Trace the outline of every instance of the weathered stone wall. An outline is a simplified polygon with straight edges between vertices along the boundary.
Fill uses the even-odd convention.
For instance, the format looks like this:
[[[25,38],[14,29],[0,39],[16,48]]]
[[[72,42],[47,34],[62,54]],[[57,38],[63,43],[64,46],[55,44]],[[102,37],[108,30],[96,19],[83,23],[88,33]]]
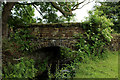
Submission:
[[[120,50],[120,34],[112,34],[113,38],[109,47],[110,50],[116,51]]]
[[[83,33],[84,32],[80,26],[82,25],[79,23],[63,23],[59,24],[56,23],[52,24],[32,24],[31,26],[29,25],[28,29],[29,27],[31,31],[32,29],[32,34],[36,35],[38,38],[54,38],[58,39],[61,38],[59,39],[63,38],[61,39],[66,38],[72,38],[73,36],[74,35],[80,32],[81,33]]]
[[[81,24],[79,23],[64,23],[58,24],[60,23],[56,23],[54,24],[33,24],[28,26],[28,28],[33,32],[31,33],[35,35],[37,39],[35,40],[34,38],[34,43],[38,43],[39,47],[38,45],[37,48],[47,47],[54,46],[62,46],[67,47],[73,49],[74,47],[75,42],[76,44],[76,38],[75,40],[73,36],[79,33],[84,33],[84,31],[81,27]],[[19,27],[22,28],[22,26]],[[23,27],[24,29],[24,26]]]
[[[69,27],[37,27],[33,29],[33,35],[34,33],[37,37],[42,38],[51,38],[58,39],[71,38],[74,36],[72,35],[78,34],[80,31],[82,33],[83,32],[82,28],[78,27],[71,26]]]
[[[82,24],[78,23],[54,23],[50,24],[35,24],[29,25],[27,26],[31,31],[32,29],[32,34],[34,34],[35,35],[37,39],[33,41],[36,43],[38,43],[39,47],[38,45],[38,48],[44,47],[57,46],[61,46],[68,47],[72,49],[73,49],[74,45],[76,41],[73,37],[75,35],[79,33],[84,33],[85,31],[81,28]],[[113,38],[110,45],[109,46],[110,50],[120,50],[120,35],[114,34],[112,34]],[[26,26],[18,26],[21,28],[25,28]]]

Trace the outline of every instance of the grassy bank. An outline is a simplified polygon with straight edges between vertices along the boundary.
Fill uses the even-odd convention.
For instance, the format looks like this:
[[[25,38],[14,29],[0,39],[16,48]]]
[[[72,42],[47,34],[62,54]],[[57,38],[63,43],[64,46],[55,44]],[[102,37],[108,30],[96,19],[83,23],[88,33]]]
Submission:
[[[118,52],[110,52],[110,50],[107,54],[107,57],[106,57],[99,59],[96,58],[95,60],[88,59],[86,63],[80,63],[79,65],[79,69],[77,70],[75,78],[117,78],[118,76]]]

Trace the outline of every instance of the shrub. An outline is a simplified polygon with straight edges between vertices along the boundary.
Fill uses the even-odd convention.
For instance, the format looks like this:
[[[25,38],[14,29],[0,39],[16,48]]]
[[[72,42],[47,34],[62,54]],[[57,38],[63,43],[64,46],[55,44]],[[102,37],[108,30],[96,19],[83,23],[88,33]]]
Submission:
[[[74,50],[74,51],[69,48],[63,47],[60,48],[60,53],[63,59],[64,58],[69,58],[74,59],[76,57],[77,53],[78,52]]]
[[[48,73],[49,79],[50,79],[54,78],[59,80],[60,79],[64,79],[71,78],[75,77],[75,65],[73,64],[63,64],[67,67],[62,67],[60,70],[59,65],[60,64],[58,64],[57,63],[56,70],[55,74],[53,74],[49,71],[51,70],[51,66],[52,65],[48,66]]]
[[[18,51],[22,53],[25,53],[32,52],[35,45],[36,44],[32,43],[31,39],[34,38],[34,35],[32,35],[30,30],[25,28],[26,29],[19,29],[15,30],[15,33],[11,33],[10,36],[10,41],[11,41],[19,47],[20,48],[17,48]]]
[[[110,19],[107,19],[104,14],[104,16],[101,16],[102,12],[98,11],[93,11],[95,12],[90,11],[89,13],[90,15],[84,23],[83,21],[83,28],[87,31],[83,34],[79,34],[75,35],[75,38],[79,39],[78,40],[77,44],[76,45],[78,51],[82,54],[87,53],[85,54],[92,55],[90,54],[97,55],[103,52],[103,49],[106,44],[110,44],[108,43],[110,42],[112,38],[111,34],[112,30],[110,27],[111,26],[113,26],[113,24]]]
[[[35,63],[33,59],[30,59],[30,60],[27,58],[21,58],[21,61],[17,64],[15,64],[9,63],[7,67],[6,65],[3,69],[3,78],[31,78],[35,77],[35,75],[37,71],[37,70],[34,65],[34,63]]]
[[[8,39],[4,39],[6,38],[2,39],[2,46],[3,44],[2,49],[2,57],[3,61],[2,59],[3,64],[2,65],[3,67],[7,65],[10,61],[12,63],[16,63],[19,61],[15,61],[12,59],[16,58],[19,58],[23,56],[23,54],[20,54],[22,53],[18,51],[19,46],[17,45],[16,44],[16,43],[11,41]]]
[[[43,61],[39,60],[38,59],[35,63],[36,67],[40,72],[44,72],[46,69],[47,71],[48,59],[49,58],[45,58]]]

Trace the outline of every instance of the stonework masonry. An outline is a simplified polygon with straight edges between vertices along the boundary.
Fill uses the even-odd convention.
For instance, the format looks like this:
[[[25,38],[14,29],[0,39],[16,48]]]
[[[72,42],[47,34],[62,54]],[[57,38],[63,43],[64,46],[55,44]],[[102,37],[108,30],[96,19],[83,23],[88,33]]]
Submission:
[[[58,23],[54,23],[52,24],[34,24],[27,26],[29,30],[31,30],[33,35],[35,35],[37,39],[34,40],[34,43],[38,43],[38,44],[37,48],[47,47],[54,46],[60,46],[67,47],[73,49],[74,47],[75,42],[76,44],[76,38],[75,40],[73,36],[79,33],[84,33],[84,31],[81,27],[81,24],[79,23],[61,23],[63,24]],[[21,26],[18,28],[23,28],[26,26]]]
[[[85,32],[86,31],[82,29],[82,24],[80,23],[57,23],[41,24],[37,23],[39,24],[35,24],[27,25],[27,26],[28,29],[32,31],[32,34],[36,36],[37,39],[34,40],[35,43],[38,43],[39,47],[38,45],[37,48],[47,47],[54,46],[60,46],[67,47],[73,49],[74,47],[75,42],[76,44],[76,38],[75,40],[73,36],[79,33],[81,33],[81,34]],[[112,37],[113,36],[112,42],[111,42],[110,47],[111,51],[112,49],[115,50],[119,50],[120,48],[120,35],[114,35],[113,33]],[[18,29],[23,28],[25,28],[26,26],[18,26]]]

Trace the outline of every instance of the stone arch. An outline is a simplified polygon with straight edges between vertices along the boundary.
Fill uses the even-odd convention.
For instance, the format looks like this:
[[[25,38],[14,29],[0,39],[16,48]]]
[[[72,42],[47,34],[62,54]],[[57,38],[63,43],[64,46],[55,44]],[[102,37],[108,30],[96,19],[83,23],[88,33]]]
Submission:
[[[62,47],[66,47],[72,49],[76,48],[75,47],[75,44],[77,39],[45,39],[47,40],[43,39],[45,40],[41,39],[39,39],[33,42],[38,44],[37,45],[35,48],[36,49],[42,48],[45,47],[51,47],[55,46]]]

